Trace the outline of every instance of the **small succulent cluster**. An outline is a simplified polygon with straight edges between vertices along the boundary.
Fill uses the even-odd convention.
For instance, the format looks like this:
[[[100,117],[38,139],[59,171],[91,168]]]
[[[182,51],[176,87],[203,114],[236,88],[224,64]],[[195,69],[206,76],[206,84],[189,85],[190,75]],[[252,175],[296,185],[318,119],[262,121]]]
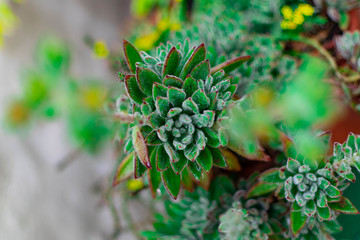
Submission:
[[[352,168],[354,168],[360,172],[360,137],[350,133],[345,143],[341,144],[336,142],[334,145],[333,156],[331,157],[331,161],[335,171],[342,178],[351,182],[355,182],[356,178],[354,172],[353,174]]]
[[[313,239],[327,239],[331,240],[335,239],[330,235],[339,232],[343,229],[337,220],[327,221],[318,221],[314,218],[309,218],[306,223],[305,226],[296,237],[296,239],[304,240]],[[291,233],[288,234],[289,238],[291,238]]]
[[[294,211],[300,210],[308,216],[317,216],[324,220],[328,220],[332,217],[331,210],[328,203],[335,201],[339,198],[342,193],[337,187],[338,183],[334,177],[332,167],[330,163],[326,164],[323,168],[318,168],[317,170],[311,169],[309,165],[302,165],[296,160],[289,158],[286,167],[279,168],[280,178],[285,181],[284,183],[285,199],[288,201],[293,203],[292,207]]]
[[[277,215],[273,215],[269,219],[269,214],[275,213],[270,211],[270,201],[264,198],[251,198],[246,200],[243,198],[238,201],[234,202],[231,207],[225,213],[220,216],[219,221],[220,221],[219,230],[221,234],[221,239],[231,240],[244,239],[248,240],[253,239],[269,239],[270,236],[280,235],[283,230],[279,221],[274,218]],[[278,212],[277,218],[281,219],[288,209],[284,206],[280,209],[285,211],[283,212]]]
[[[224,234],[224,239],[231,240],[242,239],[246,240],[251,239],[266,239],[264,234],[261,233],[258,226],[258,221],[248,214],[247,210],[242,208],[240,204],[230,209],[224,214],[220,218],[220,222],[219,231]]]
[[[228,19],[222,15],[217,17],[216,13],[214,16],[203,18],[198,25],[189,27],[177,32],[172,38],[182,41],[188,37],[196,42],[205,42],[209,50],[209,60],[212,65],[220,64],[227,59],[243,55],[249,55],[253,57],[231,74],[235,77],[240,77],[239,86],[237,92],[240,96],[247,93],[255,86],[267,82],[275,83],[276,87],[282,86],[284,82],[288,81],[296,72],[296,64],[292,57],[283,55],[283,47],[276,39],[263,35],[255,34],[248,29],[244,23],[245,15],[236,13],[232,19]],[[229,14],[229,18],[233,15]]]
[[[148,239],[209,239],[216,240],[221,239],[225,240],[236,239],[267,239],[272,236],[279,237],[286,231],[281,225],[286,224],[286,214],[288,210],[287,206],[282,202],[277,201],[273,198],[246,198],[247,187],[250,185],[244,180],[241,180],[236,188],[231,179],[221,176],[214,179],[208,191],[197,187],[193,193],[186,192],[185,197],[179,202],[165,202],[165,208],[168,214],[169,218],[165,219],[158,219],[154,226],[155,230],[144,232],[143,235]]]
[[[147,231],[142,233],[143,236],[150,240],[155,239],[187,239],[191,240],[208,239],[218,239],[218,233],[214,230],[214,226],[209,219],[216,206],[216,201],[212,200],[208,192],[201,188],[197,188],[194,192],[186,192],[185,195],[180,202],[176,203],[169,201],[164,202],[165,208],[169,218],[158,218],[154,226],[154,231]]]
[[[336,229],[341,229],[336,220],[339,213],[358,214],[359,212],[349,200],[341,194],[348,186],[348,182],[355,182],[355,176],[352,171],[352,167],[357,167],[359,137],[350,134],[347,141],[343,144],[335,144],[333,156],[327,159],[321,161],[316,164],[307,164],[306,159],[296,160],[289,157],[285,166],[268,170],[259,176],[259,182],[250,189],[248,196],[252,197],[270,193],[274,191],[276,197],[280,198],[285,198],[291,205],[290,223],[292,236],[300,236],[303,234],[324,234],[323,229],[337,226]]]
[[[316,8],[321,9],[326,9],[326,12],[330,19],[335,22],[339,22],[341,23],[345,17],[346,13],[352,9],[359,7],[360,5],[359,1],[355,0],[315,0],[314,3]]]
[[[339,53],[343,58],[347,60],[350,65],[353,68],[358,71],[360,71],[360,34],[358,31],[353,33],[347,32],[342,36],[337,39],[336,44],[337,49]]]
[[[232,102],[232,98],[237,88],[236,82],[227,74],[245,61],[250,57],[239,57],[212,68],[206,57],[206,51],[204,43],[191,48],[188,39],[184,43],[173,46],[169,43],[158,47],[156,58],[144,52],[139,52],[128,42],[124,40],[124,50],[129,69],[132,73],[123,76],[126,92],[130,100],[129,112],[137,122],[132,124],[129,133],[129,137],[125,144],[125,152],[133,155],[135,166],[135,176],[140,178],[147,168],[151,173],[150,182],[155,192],[159,184],[160,172],[164,184],[170,195],[176,199],[179,192],[180,179],[186,177],[181,173],[187,167],[197,181],[201,179],[202,171],[208,173],[213,165],[220,167],[228,167],[219,148],[227,145],[227,136],[221,128],[215,128],[215,123],[226,118],[226,107]],[[157,180],[152,181],[152,177]]]

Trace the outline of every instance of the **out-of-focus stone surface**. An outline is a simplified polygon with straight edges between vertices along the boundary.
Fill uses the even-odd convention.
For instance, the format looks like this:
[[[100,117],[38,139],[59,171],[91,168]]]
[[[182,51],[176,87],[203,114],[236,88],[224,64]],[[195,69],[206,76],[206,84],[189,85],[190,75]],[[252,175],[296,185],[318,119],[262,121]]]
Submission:
[[[28,133],[17,135],[0,128],[0,240],[97,240],[110,239],[113,228],[113,223],[109,209],[105,205],[101,205],[101,195],[94,190],[95,186],[103,183],[112,166],[113,154],[110,149],[95,157],[91,157],[84,154],[79,155],[77,160],[62,172],[56,170],[56,165],[62,157],[73,150],[68,140],[63,123],[60,121],[51,123],[40,123]],[[15,11],[21,21],[15,33],[6,40],[4,49],[0,51],[0,114],[1,120],[9,99],[20,93],[21,89],[20,77],[22,68],[33,65],[32,55],[37,42],[43,36],[49,34],[57,36],[67,42],[71,49],[72,53],[71,73],[75,76],[82,77],[89,76],[102,79],[106,81],[113,81],[115,77],[104,61],[94,59],[91,52],[82,40],[86,33],[96,39],[100,38],[106,41],[111,48],[119,49],[121,45],[121,34],[128,16],[129,2],[124,0],[30,0],[21,5],[15,7]],[[126,230],[116,239],[127,240],[136,239]],[[136,215],[145,211],[138,207]]]

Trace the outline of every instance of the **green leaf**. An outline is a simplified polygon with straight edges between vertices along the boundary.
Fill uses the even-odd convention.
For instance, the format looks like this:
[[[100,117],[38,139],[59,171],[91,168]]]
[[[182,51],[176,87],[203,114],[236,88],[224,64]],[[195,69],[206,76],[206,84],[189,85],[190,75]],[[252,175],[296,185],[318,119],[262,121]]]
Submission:
[[[286,168],[287,166],[287,170],[293,173],[297,173],[298,172],[300,167],[300,163],[296,160],[291,158],[288,158],[287,164]]]
[[[326,228],[324,229],[330,233],[337,233],[342,231],[342,227],[341,226],[337,220],[334,220],[330,221],[324,221],[323,220],[322,225]]]
[[[173,169],[176,174],[180,174],[186,166],[188,162],[188,159],[184,156],[185,155],[181,152],[178,153],[179,157],[179,160],[175,162],[174,161],[170,161],[170,163]]]
[[[201,80],[206,80],[207,77],[210,73],[210,63],[208,59],[200,63],[196,66],[194,68],[191,72],[190,75],[196,80],[203,79]]]
[[[316,209],[316,205],[314,201],[312,200],[311,200],[306,203],[304,211],[307,216],[313,216],[314,212],[315,214]]]
[[[125,59],[129,69],[132,73],[135,73],[136,67],[136,62],[143,62],[141,57],[139,53],[135,47],[131,44],[125,40],[123,40],[123,48],[125,56]]]
[[[141,162],[138,157],[137,154],[134,154],[133,163],[134,161],[134,178],[137,179],[142,177],[147,169]]]
[[[196,90],[198,89],[198,85],[196,80],[193,77],[189,76],[185,79],[183,86],[183,90],[185,91],[187,97],[191,97]]]
[[[331,215],[329,207],[322,208],[318,207],[317,209],[318,215],[321,219],[328,220],[331,218]]]
[[[347,214],[359,214],[359,212],[349,199],[343,196],[341,196],[341,200],[337,202],[329,202],[329,207],[334,210],[338,212],[339,212]]]
[[[161,172],[162,181],[165,187],[165,188],[169,194],[173,199],[177,199],[178,195],[179,195],[181,180],[181,176],[174,173],[173,169],[172,168],[168,168],[167,170]]]
[[[186,94],[183,90],[173,87],[169,87],[168,90],[167,95],[169,100],[173,105],[175,107],[180,107],[185,99],[186,98]]]
[[[225,146],[228,145],[229,141],[228,135],[227,134],[225,130],[221,129],[219,129],[219,138],[220,144],[221,146]]]
[[[145,95],[140,89],[134,75],[127,75],[125,78],[125,88],[128,95],[132,100],[138,104],[142,104],[143,100],[146,96]]]
[[[244,56],[242,57],[237,57],[235,58],[222,63],[212,68],[211,69],[211,74],[213,74],[221,70],[224,70],[226,74],[228,74],[232,71],[236,69],[241,66],[244,62],[248,61],[251,57],[249,56]]]
[[[210,106],[210,100],[206,95],[204,91],[205,90],[199,89],[193,93],[192,98],[194,101],[198,106],[200,111],[202,111],[206,109]]]
[[[247,198],[251,197],[255,197],[267,194],[275,190],[278,186],[278,184],[274,183],[259,182],[252,186],[247,194]]]
[[[205,60],[206,56],[206,51],[204,43],[202,43],[202,44],[198,46],[190,57],[185,64],[180,74],[180,78],[183,79],[193,70],[193,68],[201,62]]]
[[[121,163],[118,167],[115,175],[113,181],[113,186],[115,186],[124,181],[128,179],[133,175],[134,171],[133,162],[134,156],[134,152],[132,152],[123,159]]]
[[[234,171],[240,171],[241,169],[241,165],[240,165],[238,157],[232,152],[224,148],[221,149],[223,155],[226,160],[228,166],[227,170]]]
[[[154,146],[159,145],[164,143],[159,139],[157,134],[157,130],[154,130],[150,132],[147,136],[145,140],[147,144],[147,145]]]
[[[172,148],[168,143],[165,143],[164,146],[165,150],[170,158],[170,159],[172,162],[176,162],[180,160],[180,157],[177,151]]]
[[[291,232],[294,234],[292,235],[296,235],[304,228],[307,218],[307,216],[300,211],[292,211],[290,215],[291,223]]]
[[[333,185],[329,185],[325,190],[326,194],[331,198],[335,198],[340,196],[342,193],[341,191],[334,186]]]
[[[182,88],[183,84],[184,84],[183,80],[175,76],[170,75],[166,75],[163,81],[163,84],[166,86],[170,86],[178,88]],[[165,93],[166,95],[166,92]]]
[[[209,118],[209,122],[207,126],[210,127],[212,127],[214,125],[215,119],[215,111],[205,110],[204,109],[203,114],[208,116]],[[225,142],[226,144],[227,140],[227,136],[224,137],[226,137]],[[220,135],[219,133],[219,137],[220,139]],[[224,130],[223,133],[225,133]]]
[[[282,183],[284,180],[279,177],[279,168],[272,168],[274,169],[270,169],[264,172],[259,176],[259,180],[264,182],[273,183]]]
[[[169,168],[170,166],[170,159],[164,148],[164,146],[159,146],[158,150],[157,148],[156,162],[156,166],[158,171],[163,171]]]
[[[148,118],[149,122],[153,128],[157,129],[164,125],[165,123],[165,119],[161,117],[159,113],[155,112],[153,112]]]
[[[166,117],[168,112],[170,109],[170,104],[167,98],[162,97],[158,97],[156,100],[155,105],[157,110],[160,114],[160,116],[164,118]]]
[[[193,180],[193,178],[189,169],[187,168],[185,168],[181,173],[181,178],[182,184],[185,188],[187,190],[190,192],[193,192],[195,187]]]
[[[353,133],[349,133],[346,143],[346,145],[350,147],[353,151],[356,151],[357,150],[356,145],[356,137]]]
[[[180,54],[178,50],[174,47],[172,47],[167,55],[164,63],[162,75],[163,77],[167,75],[174,75],[176,72],[176,70],[180,61]]]
[[[182,107],[183,109],[191,112],[195,114],[199,114],[199,108],[197,104],[193,101],[191,97],[188,98],[182,103]]]
[[[206,144],[212,147],[216,148],[220,146],[220,141],[218,136],[216,132],[215,132],[209,128],[202,128],[202,130],[204,134],[207,139],[207,143]]]
[[[213,158],[211,152],[208,148],[206,148],[202,151],[201,151],[197,159],[196,160],[199,165],[203,168],[206,173],[208,173],[211,169],[213,162]]]
[[[328,203],[327,204],[327,199],[325,193],[321,191],[320,192],[316,200],[317,202],[317,206],[320,207],[326,207]]]
[[[152,97],[155,101],[157,98],[158,97],[167,97],[167,92],[168,88],[163,85],[155,82],[153,85],[152,96]]]
[[[171,108],[168,112],[167,116],[168,118],[172,118],[177,115],[180,114],[183,110],[181,108],[175,107],[176,108]],[[169,131],[171,130],[169,129],[168,129]]]
[[[194,161],[197,156],[199,155],[199,151],[197,147],[195,146],[197,145],[192,144],[188,146],[187,146],[185,150],[184,149],[184,153],[185,157],[191,161]]]
[[[143,165],[147,167],[147,168],[151,168],[151,164],[150,162],[148,150],[146,142],[140,129],[138,126],[134,126],[133,128],[132,135],[132,140],[134,147],[135,150],[139,158]]]
[[[190,162],[192,161],[188,162],[188,167],[191,172],[193,175],[196,181],[200,181],[202,177],[202,172],[201,168],[197,162]]]
[[[200,150],[203,150],[205,148],[206,144],[206,139],[204,134],[203,131],[199,130],[196,130],[195,140],[197,148]]]
[[[213,162],[214,166],[221,168],[223,168],[227,169],[228,167],[227,161],[222,153],[219,149],[215,148],[208,147],[208,149],[210,149],[213,159]]]
[[[151,168],[153,169],[148,170],[148,178],[151,191],[153,197],[156,197],[156,192],[159,187],[161,181],[161,177],[160,172],[158,172],[156,168]],[[158,149],[157,148],[153,150],[150,157],[151,164],[152,166],[156,166],[157,156]]]
[[[217,91],[215,92],[211,92],[207,94],[207,98],[208,97],[210,101],[210,105],[208,109],[210,110],[214,110],[215,109],[218,96],[218,92]]]
[[[149,102],[145,101],[145,98],[143,102],[141,105],[141,112],[144,116],[148,117],[153,111],[153,109]]]
[[[137,67],[136,72],[136,78],[139,86],[142,91],[148,96],[152,96],[153,85],[155,82],[160,83],[161,83],[161,81],[158,76],[155,72],[149,69],[140,67]]]

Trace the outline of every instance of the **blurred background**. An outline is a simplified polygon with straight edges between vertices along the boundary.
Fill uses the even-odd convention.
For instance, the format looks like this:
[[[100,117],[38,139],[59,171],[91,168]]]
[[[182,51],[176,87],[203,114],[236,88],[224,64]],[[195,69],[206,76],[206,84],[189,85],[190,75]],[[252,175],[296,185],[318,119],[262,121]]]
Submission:
[[[113,220],[109,208],[102,204],[103,200],[97,189],[106,179],[106,175],[113,166],[111,150],[106,149],[94,158],[86,154],[77,156],[77,160],[70,167],[60,172],[56,166],[59,161],[74,150],[68,139],[64,124],[59,120],[50,122],[40,122],[31,131],[20,133],[20,136],[7,131],[3,125],[0,130],[0,239],[22,240],[26,239],[33,240],[63,239],[72,240],[86,239],[90,240],[109,239],[113,229]],[[49,35],[54,35],[65,41],[71,49],[72,57],[71,74],[78,77],[89,76],[110,82],[117,78],[110,70],[106,62],[95,58],[92,51],[84,42],[84,36],[89,35],[96,39],[100,38],[117,48],[121,47],[124,29],[129,15],[129,1],[125,0],[46,0],[31,0],[18,5],[13,5],[13,10],[19,20],[15,30],[4,42],[5,47],[0,51],[0,118],[4,119],[4,113],[11,98],[21,92],[21,75],[25,65],[29,67],[34,65],[34,50],[40,38]],[[126,230],[117,239],[132,239]]]

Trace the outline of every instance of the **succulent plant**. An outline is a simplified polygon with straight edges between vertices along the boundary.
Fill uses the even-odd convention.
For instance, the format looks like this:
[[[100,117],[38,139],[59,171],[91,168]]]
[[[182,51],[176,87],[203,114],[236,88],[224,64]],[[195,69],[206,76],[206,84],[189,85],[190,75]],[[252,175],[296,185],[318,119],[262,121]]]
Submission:
[[[220,218],[220,222],[219,230],[223,235],[223,239],[230,240],[245,239],[243,240],[256,239],[266,239],[264,233],[261,237],[261,232],[259,228],[258,220],[249,215],[247,210],[242,208],[240,204],[230,209],[224,214]]]
[[[275,83],[277,87],[281,87],[285,81],[288,81],[296,72],[296,67],[295,60],[289,56],[284,56],[283,51],[283,46],[272,37],[255,33],[246,25],[248,20],[250,25],[254,22],[249,20],[259,15],[250,13],[248,17],[243,11],[237,11],[231,8],[224,9],[228,13],[226,16],[221,12],[224,7],[224,2],[220,7],[215,9],[213,15],[202,17],[196,25],[185,26],[185,28],[171,35],[170,39],[175,39],[179,41],[189,38],[196,42],[204,42],[209,50],[209,58],[211,65],[219,64],[230,58],[245,55],[250,55],[253,57],[231,74],[235,77],[240,77],[239,87],[236,92],[240,95],[246,94],[257,85],[267,82]]]
[[[328,161],[323,161],[319,163],[317,167],[311,166],[302,161],[300,162],[292,158],[288,158],[286,166],[281,167],[268,170],[259,176],[259,182],[251,188],[247,196],[256,196],[266,194],[275,191],[275,195],[280,198],[285,198],[288,202],[292,203],[290,219],[291,219],[291,231],[295,237],[304,227],[308,219],[315,218],[321,221],[329,221],[337,218],[337,212],[352,214],[357,214],[359,213],[350,200],[343,196],[341,190],[346,186],[339,181],[339,177],[335,174],[332,164]]]
[[[250,185],[243,179],[235,186],[232,180],[224,176],[219,176],[213,180],[208,191],[198,187],[193,193],[186,192],[184,198],[179,202],[165,202],[165,208],[169,217],[164,219],[160,217],[154,224],[154,231],[147,231],[142,234],[149,239],[169,239],[173,238],[184,239],[207,239],[211,240],[222,239],[256,239],[260,237],[266,238],[272,236],[281,236],[285,230],[282,226],[286,220],[285,218],[288,208],[282,201],[278,201],[274,198],[267,198],[263,197],[253,198],[246,198],[247,187]],[[249,182],[252,182],[250,178]]]
[[[211,199],[209,192],[208,192],[201,188],[197,188],[193,193],[187,192],[180,202],[175,202],[167,201],[164,203],[168,218],[158,217],[156,222],[154,224],[154,231],[146,231],[141,234],[149,240],[156,239],[187,239],[192,240],[209,239],[219,239],[217,231],[211,231],[214,227],[209,218],[216,205],[216,201]]]
[[[355,70],[360,71],[360,34],[358,31],[353,33],[348,32],[344,33],[344,35],[340,37],[336,40],[336,46],[338,51],[340,55],[348,61],[348,62]]]
[[[279,177],[284,181],[285,199],[293,203],[293,211],[300,210],[308,216],[318,216],[324,220],[329,220],[331,217],[331,210],[328,205],[328,203],[333,201],[340,197],[342,193],[337,187],[338,183],[333,174],[332,166],[329,162],[322,168],[316,170],[312,170],[309,165],[304,164],[302,165],[296,160],[289,158],[286,167],[279,168]]]
[[[331,20],[335,21],[336,22],[341,22],[345,18],[347,18],[343,16],[350,10],[360,6],[360,5],[359,1],[355,0],[315,0],[314,3],[317,8],[322,9],[326,9],[327,14]]]
[[[173,46],[169,43],[158,47],[156,58],[144,52],[139,52],[128,42],[124,40],[124,50],[128,66],[131,73],[124,76],[125,89],[131,103],[129,114],[138,122],[132,124],[128,140],[125,144],[125,152],[130,154],[134,152],[133,156],[135,164],[135,177],[141,177],[147,168],[150,172],[150,181],[153,192],[158,188],[160,175],[167,190],[172,197],[176,198],[179,192],[181,178],[187,178],[182,172],[186,167],[197,180],[201,179],[202,171],[208,173],[213,165],[221,167],[228,167],[219,148],[227,145],[227,137],[223,129],[215,129],[215,123],[226,116],[226,108],[232,101],[232,97],[236,91],[237,85],[233,78],[228,76],[229,72],[235,69],[250,57],[239,57],[226,62],[212,68],[206,57],[206,51],[204,43],[194,47],[190,47],[188,38],[183,45],[179,44]]]
[[[296,239],[305,240],[312,239],[331,240],[335,239],[330,235],[339,232],[343,229],[342,228],[337,220],[325,221],[318,221],[313,217],[308,219],[305,225],[305,226],[296,237]],[[287,235],[284,236],[295,239],[291,237],[291,232]],[[290,223],[290,218],[289,221]]]

